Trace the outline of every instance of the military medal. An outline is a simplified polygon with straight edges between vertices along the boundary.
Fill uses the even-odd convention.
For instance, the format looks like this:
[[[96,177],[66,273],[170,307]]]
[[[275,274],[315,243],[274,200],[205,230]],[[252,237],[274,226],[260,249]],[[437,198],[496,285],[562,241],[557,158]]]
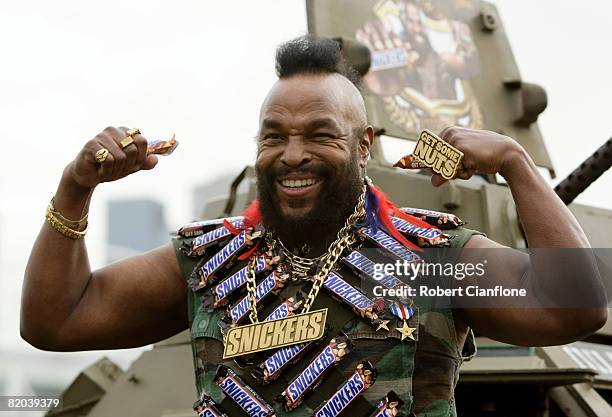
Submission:
[[[404,321],[402,327],[400,327],[396,328],[397,331],[401,333],[401,339],[402,341],[408,338],[415,340],[413,334],[415,330],[416,332],[416,328],[413,328],[409,327],[406,321]]]
[[[415,328],[409,327],[407,322],[414,314],[416,310],[412,307],[395,300],[391,302],[388,308],[391,313],[395,316],[402,320],[402,327],[397,327],[394,329],[401,333],[401,340],[403,341],[408,338],[412,340],[416,340],[413,334],[417,329]]]
[[[426,167],[430,168],[436,173],[447,179],[455,178],[460,167],[464,154],[458,149],[446,142],[431,131],[425,129],[421,133],[412,154],[404,157],[397,162],[394,166],[408,169],[416,169]]]

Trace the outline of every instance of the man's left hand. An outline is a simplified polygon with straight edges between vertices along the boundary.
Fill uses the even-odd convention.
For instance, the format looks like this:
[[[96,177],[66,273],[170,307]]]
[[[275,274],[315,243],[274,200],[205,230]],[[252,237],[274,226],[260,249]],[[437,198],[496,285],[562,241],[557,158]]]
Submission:
[[[511,138],[491,131],[472,129],[454,126],[446,128],[439,134],[440,138],[449,143],[464,153],[461,169],[457,171],[456,178],[468,179],[476,173],[491,174],[500,173],[503,177],[510,162],[518,156],[525,156],[526,152],[518,142]],[[448,181],[438,174],[433,174],[431,183],[437,187]]]

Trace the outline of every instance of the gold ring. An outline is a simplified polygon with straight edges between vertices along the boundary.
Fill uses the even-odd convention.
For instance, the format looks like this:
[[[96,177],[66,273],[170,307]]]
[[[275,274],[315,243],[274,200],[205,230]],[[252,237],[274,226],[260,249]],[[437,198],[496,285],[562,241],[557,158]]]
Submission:
[[[136,128],[129,128],[131,129],[127,129],[126,133],[128,137],[132,137],[133,136],[142,133]]]
[[[105,162],[109,153],[108,149],[104,148],[100,148],[95,154],[95,160],[96,162],[101,164]]]
[[[134,143],[134,140],[132,136],[127,136],[127,137],[122,140],[121,140],[120,144],[122,149],[126,148],[128,146],[133,143]]]

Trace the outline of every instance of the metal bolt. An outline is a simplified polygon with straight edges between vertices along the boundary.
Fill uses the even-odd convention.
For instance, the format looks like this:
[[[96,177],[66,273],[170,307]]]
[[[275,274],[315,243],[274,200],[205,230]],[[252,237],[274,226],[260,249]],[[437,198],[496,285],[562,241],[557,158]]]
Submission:
[[[488,32],[493,32],[497,27],[497,21],[496,17],[492,12],[488,11],[485,11],[481,12],[480,17],[481,22],[483,31]]]

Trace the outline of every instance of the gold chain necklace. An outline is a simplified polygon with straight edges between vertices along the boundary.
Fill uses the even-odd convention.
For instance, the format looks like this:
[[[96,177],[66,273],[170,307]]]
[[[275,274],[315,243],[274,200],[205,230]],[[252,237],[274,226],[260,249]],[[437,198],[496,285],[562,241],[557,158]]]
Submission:
[[[273,240],[280,245],[280,249],[285,258],[288,260],[291,267],[291,276],[293,281],[296,281],[300,279],[306,279],[310,270],[311,270],[314,265],[322,261],[329,253],[325,253],[315,258],[306,258],[294,254],[288,250],[280,239],[277,238]]]
[[[307,272],[314,263],[318,261],[324,262],[322,267],[313,279],[313,285],[301,310],[301,313],[307,313],[315,299],[325,279],[337,262],[344,250],[354,244],[358,240],[354,231],[354,226],[365,214],[365,186],[354,211],[347,219],[343,227],[339,230],[336,240],[330,244],[325,254],[317,258],[303,258],[289,252],[280,241],[281,245],[286,251],[289,259],[292,264],[292,271],[295,266],[292,262],[296,261],[297,265],[296,271],[303,270],[308,264],[308,268],[303,275],[307,277]],[[256,256],[252,256],[249,261],[247,272],[246,283],[250,306],[250,312],[249,316],[252,323],[258,323],[256,285],[255,272]]]

